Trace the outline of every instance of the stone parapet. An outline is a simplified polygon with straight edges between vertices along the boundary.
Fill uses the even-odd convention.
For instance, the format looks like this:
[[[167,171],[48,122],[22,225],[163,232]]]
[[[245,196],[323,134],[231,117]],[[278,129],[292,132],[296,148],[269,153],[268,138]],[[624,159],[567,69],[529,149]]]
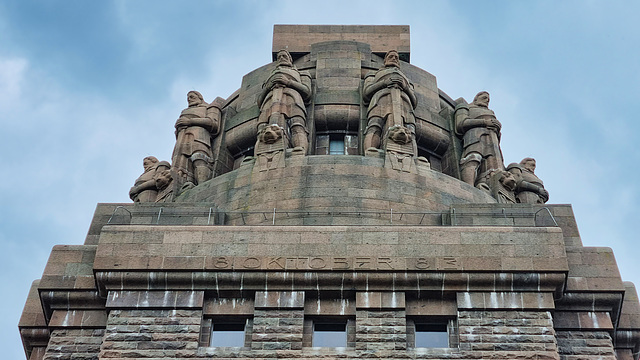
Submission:
[[[286,49],[293,54],[310,53],[312,44],[329,41],[355,41],[370,44],[372,51],[383,55],[388,51],[394,49],[399,52],[403,60],[409,61],[410,47],[410,30],[408,25],[387,25],[383,26],[377,25],[274,25],[274,30],[272,50],[275,59],[275,54],[282,49]]]
[[[567,272],[567,266],[561,230],[557,228],[475,227],[388,227],[294,226],[230,226],[216,227],[194,226],[105,226],[100,237],[94,268],[99,271],[115,271],[125,269],[170,271],[183,269],[222,271],[279,270],[302,271],[320,270],[435,271],[520,271]],[[338,256],[334,254],[358,254],[358,256]]]
[[[392,222],[416,225],[442,225],[441,212],[448,211],[451,205],[469,203],[495,203],[494,199],[488,194],[456,179],[433,170],[426,170],[422,173],[406,173],[384,167],[384,158],[342,155],[324,155],[286,158],[286,166],[261,172],[255,170],[253,159],[234,171],[219,176],[180,195],[175,201],[188,205],[207,203],[226,214],[225,224],[235,225],[276,223],[283,225],[383,225]],[[281,211],[276,220],[272,218],[271,212],[275,209]],[[395,220],[385,215],[391,212],[396,212]]]

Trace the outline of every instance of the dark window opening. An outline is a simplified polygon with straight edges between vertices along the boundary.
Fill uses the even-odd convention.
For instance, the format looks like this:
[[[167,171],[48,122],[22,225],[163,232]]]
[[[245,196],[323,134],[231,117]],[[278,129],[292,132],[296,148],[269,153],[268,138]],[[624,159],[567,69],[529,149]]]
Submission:
[[[234,170],[240,167],[245,159],[246,158],[255,156],[254,155],[254,148],[253,146],[239,152],[234,155],[234,161],[233,168]]]
[[[431,169],[436,171],[441,172],[443,171],[442,166],[442,157],[433,152],[430,151],[419,145],[417,147],[418,152],[417,156],[421,156],[426,158],[429,161]]]

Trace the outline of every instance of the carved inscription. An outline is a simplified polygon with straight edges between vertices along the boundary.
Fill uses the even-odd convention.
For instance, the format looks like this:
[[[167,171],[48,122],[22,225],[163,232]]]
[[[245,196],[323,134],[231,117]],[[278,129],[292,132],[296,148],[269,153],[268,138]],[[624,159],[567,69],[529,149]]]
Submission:
[[[221,256],[209,258],[209,268],[220,270],[331,270],[337,271],[342,270],[457,270],[463,270],[462,262],[457,257],[426,257],[414,258],[392,257],[369,257],[365,256],[349,257],[333,257],[325,256],[309,257],[287,256],[246,257]]]

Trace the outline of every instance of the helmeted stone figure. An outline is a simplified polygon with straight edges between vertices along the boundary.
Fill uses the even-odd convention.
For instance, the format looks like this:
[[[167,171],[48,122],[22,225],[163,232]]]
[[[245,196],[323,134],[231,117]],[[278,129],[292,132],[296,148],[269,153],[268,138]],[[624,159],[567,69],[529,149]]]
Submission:
[[[517,202],[521,203],[538,204],[543,204],[547,202],[549,198],[549,194],[544,187],[543,182],[534,173],[536,166],[536,160],[529,157],[523,159],[519,164],[513,163],[506,168],[509,172],[513,173],[516,180],[516,190],[515,188]]]
[[[298,71],[293,64],[293,60],[289,52],[285,50],[280,50],[277,55],[277,65],[263,85],[263,89],[257,101],[260,111],[258,122],[258,133],[262,132],[268,125],[278,125],[289,132],[294,151],[306,154],[308,146],[308,132],[306,124],[307,114],[305,106],[305,102],[309,100],[311,93],[311,75],[305,71]]]
[[[456,107],[455,114],[455,122],[456,132],[463,139],[463,150],[460,162],[461,168],[461,180],[473,186],[477,185],[479,179],[488,176],[491,172],[504,169],[503,159],[500,147],[499,147],[501,124],[497,119],[493,111],[488,108],[490,97],[489,92],[481,91],[474,98],[472,104],[468,105],[463,102]]]
[[[154,202],[157,194],[157,190],[154,177],[158,160],[155,156],[148,156],[143,159],[144,172],[135,180],[134,185],[130,190],[129,193],[130,198],[136,203],[143,202]]]
[[[212,136],[217,134],[219,127],[219,118],[215,117],[200,93],[196,91],[189,91],[187,95],[188,107],[183,110],[175,125],[176,131],[176,143],[172,157],[172,166],[177,175],[180,184],[198,185],[210,179],[212,174],[211,168],[212,156],[211,144]]]
[[[418,103],[412,84],[399,68],[399,55],[397,51],[391,50],[385,55],[384,66],[376,72],[368,74],[364,81],[363,92],[363,99],[368,106],[367,115],[367,125],[364,136],[364,149],[380,148],[381,140],[384,136],[383,132],[395,126],[402,126],[407,128],[415,148],[415,117],[413,111]]]

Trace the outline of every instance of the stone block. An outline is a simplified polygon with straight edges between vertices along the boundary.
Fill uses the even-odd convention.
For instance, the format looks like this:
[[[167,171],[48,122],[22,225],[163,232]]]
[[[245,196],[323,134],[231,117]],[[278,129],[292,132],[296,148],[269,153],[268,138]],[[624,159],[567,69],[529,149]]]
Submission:
[[[557,311],[554,315],[554,327],[559,330],[613,330],[613,325],[609,313],[605,312],[579,312]]]
[[[279,309],[304,309],[304,291],[257,291],[255,297],[255,308],[258,309],[268,308]]]
[[[204,304],[203,313],[209,315],[252,315],[254,312],[254,303],[253,299],[243,298],[215,298],[211,299],[207,299]]]
[[[621,329],[640,329],[640,304],[638,300],[638,296],[634,284],[630,282],[624,282],[625,290],[624,300],[620,317],[618,328]]]
[[[48,325],[55,328],[59,327],[72,328],[104,328],[107,321],[107,315],[105,311],[101,310],[54,310]]]
[[[168,291],[110,291],[106,303],[106,308],[168,308],[172,309],[177,308],[203,308],[203,291]]]
[[[436,315],[443,316],[456,316],[458,310],[457,305],[455,300],[443,299],[406,299],[406,306],[407,316],[432,316]]]
[[[401,292],[356,292],[356,309],[405,309],[405,294]]]
[[[458,309],[541,309],[550,310],[555,308],[552,293],[536,293],[504,292],[474,293],[464,292],[458,294],[457,303]]]
[[[305,314],[308,315],[336,316],[355,315],[355,301],[347,299],[327,299],[307,298],[305,301]]]
[[[163,260],[162,268],[167,270],[171,269],[188,270],[200,270],[204,269],[205,263],[205,256],[165,256]]]

